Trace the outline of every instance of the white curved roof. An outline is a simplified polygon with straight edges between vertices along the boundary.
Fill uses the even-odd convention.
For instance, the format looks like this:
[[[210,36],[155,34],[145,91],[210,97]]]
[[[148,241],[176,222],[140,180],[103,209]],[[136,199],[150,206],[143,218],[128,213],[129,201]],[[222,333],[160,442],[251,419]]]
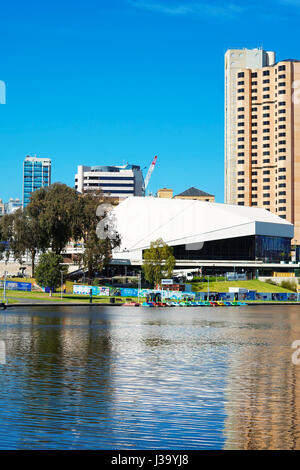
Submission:
[[[151,197],[128,197],[117,206],[113,211],[116,223],[116,228],[121,237],[121,246],[117,251],[116,256],[126,250],[126,257],[131,258],[130,253],[137,255],[142,250],[149,247],[151,242],[161,237],[169,246],[194,244],[207,241],[253,235],[265,235],[287,237],[292,238],[294,234],[294,225],[264,209],[218,203],[205,202],[196,200],[167,199]]]

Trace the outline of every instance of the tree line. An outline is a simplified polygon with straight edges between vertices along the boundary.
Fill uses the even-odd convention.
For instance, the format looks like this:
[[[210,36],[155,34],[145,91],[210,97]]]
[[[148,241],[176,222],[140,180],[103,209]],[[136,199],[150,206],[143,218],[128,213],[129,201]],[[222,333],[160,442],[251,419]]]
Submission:
[[[101,219],[96,213],[98,206],[104,204],[107,200],[101,191],[82,194],[64,184],[55,183],[46,188],[41,188],[33,193],[29,204],[23,209],[19,209],[14,213],[4,215],[0,220],[0,258],[8,260],[10,256],[22,264],[25,255],[29,253],[31,260],[32,274],[34,278],[37,255],[41,253],[52,257],[52,265],[54,259],[62,261],[62,252],[69,242],[83,242],[84,252],[78,255],[78,263],[88,271],[88,277],[92,278],[96,271],[100,271],[110,260],[113,248],[120,243],[118,235],[113,241],[108,237],[99,239],[96,232],[97,226]]]

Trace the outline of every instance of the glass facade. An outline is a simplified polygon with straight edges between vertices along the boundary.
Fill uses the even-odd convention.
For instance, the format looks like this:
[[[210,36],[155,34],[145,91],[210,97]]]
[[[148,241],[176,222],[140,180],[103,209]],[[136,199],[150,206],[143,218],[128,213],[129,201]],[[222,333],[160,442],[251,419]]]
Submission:
[[[187,250],[184,244],[173,247],[175,258],[179,260],[261,260],[264,262],[272,262],[277,263],[281,261],[287,261],[290,259],[291,243],[291,239],[284,237],[255,235],[251,236],[210,241],[205,242],[202,249],[196,250]]]
[[[43,187],[48,187],[51,183],[51,159],[46,159],[31,157],[26,157],[24,162],[23,171],[23,207],[26,207],[30,201],[30,197],[33,192]]]

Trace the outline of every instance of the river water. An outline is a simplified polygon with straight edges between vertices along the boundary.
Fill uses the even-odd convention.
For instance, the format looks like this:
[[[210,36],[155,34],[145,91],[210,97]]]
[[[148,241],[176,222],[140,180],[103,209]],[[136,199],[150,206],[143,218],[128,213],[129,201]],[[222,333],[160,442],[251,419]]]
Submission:
[[[0,340],[6,348],[6,363],[0,366],[0,449],[263,449],[300,449],[300,365],[293,364],[291,343],[300,339],[300,306],[263,306],[200,308],[149,309],[124,307],[58,307],[10,308],[6,312],[0,311]]]

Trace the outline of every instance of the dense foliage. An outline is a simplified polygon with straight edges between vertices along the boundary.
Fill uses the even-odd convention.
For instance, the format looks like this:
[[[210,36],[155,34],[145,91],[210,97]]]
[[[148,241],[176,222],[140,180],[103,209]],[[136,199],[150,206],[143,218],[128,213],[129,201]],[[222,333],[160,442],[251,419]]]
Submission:
[[[51,290],[55,290],[59,286],[61,282],[62,275],[66,274],[68,270],[67,266],[62,264],[63,262],[63,256],[59,255],[52,252],[41,254],[41,256],[38,265],[36,269],[36,277],[37,283],[41,286],[46,287],[50,287]]]
[[[0,256],[8,259],[10,255],[21,263],[25,253],[30,254],[32,263],[32,273],[34,277],[35,265],[35,260],[38,253],[49,251],[59,256],[70,241],[83,243],[84,251],[78,258],[78,262],[89,271],[90,278],[104,267],[110,260],[113,247],[119,244],[119,237],[111,241],[108,235],[101,240],[97,235],[97,225],[105,215],[97,216],[97,208],[108,202],[101,192],[81,194],[64,184],[56,183],[46,188],[41,188],[33,193],[29,204],[24,211],[20,209],[13,214],[5,215],[0,221]]]

